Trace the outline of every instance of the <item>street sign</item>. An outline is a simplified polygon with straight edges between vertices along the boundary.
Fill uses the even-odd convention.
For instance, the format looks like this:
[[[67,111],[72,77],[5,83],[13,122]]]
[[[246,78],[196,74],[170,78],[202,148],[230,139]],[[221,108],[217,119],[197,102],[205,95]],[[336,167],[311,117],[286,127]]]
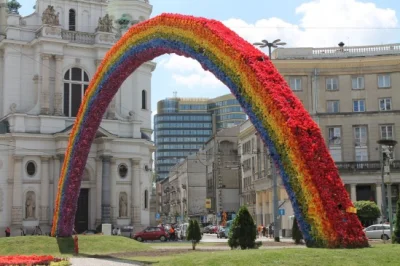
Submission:
[[[279,209],[278,212],[280,216],[286,215],[285,214],[285,209]]]
[[[157,220],[160,219],[160,213],[156,213],[155,216],[155,217]]]
[[[219,211],[217,214],[218,219],[220,216],[221,218],[221,213]]]

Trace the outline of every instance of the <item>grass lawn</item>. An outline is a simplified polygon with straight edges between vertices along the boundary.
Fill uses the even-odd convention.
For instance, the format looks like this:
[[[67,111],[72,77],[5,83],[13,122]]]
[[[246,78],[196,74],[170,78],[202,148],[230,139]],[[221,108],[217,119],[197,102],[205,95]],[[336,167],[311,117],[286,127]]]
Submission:
[[[19,237],[0,238],[0,255],[28,255],[32,254],[39,255],[52,255],[56,257],[68,257],[73,255],[74,251],[74,243],[72,238],[57,238],[45,236],[21,236]],[[80,255],[102,255],[106,254],[143,251],[152,249],[146,245],[125,237],[96,235],[90,236],[79,235],[78,239]]]
[[[319,265],[340,266],[344,265],[348,266],[359,265],[365,266],[400,265],[399,255],[400,251],[400,245],[382,244],[374,245],[370,248],[358,249],[293,249],[249,250],[244,250],[205,252],[200,251],[171,256],[149,257],[151,256],[130,258],[136,261],[151,262],[158,266],[171,265],[194,265],[198,266],[241,265],[278,265],[287,266],[291,265],[302,266]]]

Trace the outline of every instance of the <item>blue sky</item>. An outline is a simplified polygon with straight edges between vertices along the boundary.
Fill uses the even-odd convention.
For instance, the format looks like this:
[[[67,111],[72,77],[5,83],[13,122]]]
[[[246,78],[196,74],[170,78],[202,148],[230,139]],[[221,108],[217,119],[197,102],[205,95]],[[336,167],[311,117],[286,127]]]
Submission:
[[[302,47],[306,46],[323,47],[336,46],[341,40],[347,45],[367,45],[400,42],[400,28],[399,23],[400,1],[396,0],[284,0],[277,1],[263,0],[150,0],[153,7],[152,17],[165,12],[188,14],[221,20],[229,27],[250,42],[266,39],[270,40],[279,38],[286,42],[288,47]],[[210,73],[203,71],[198,63],[192,60],[171,55],[159,57],[155,61],[159,64],[153,74],[152,93],[152,109],[156,110],[156,102],[167,97],[171,97],[175,90],[180,97],[213,97],[230,92],[227,88],[213,77]],[[19,13],[26,15],[32,12],[36,0],[18,0],[23,5]]]

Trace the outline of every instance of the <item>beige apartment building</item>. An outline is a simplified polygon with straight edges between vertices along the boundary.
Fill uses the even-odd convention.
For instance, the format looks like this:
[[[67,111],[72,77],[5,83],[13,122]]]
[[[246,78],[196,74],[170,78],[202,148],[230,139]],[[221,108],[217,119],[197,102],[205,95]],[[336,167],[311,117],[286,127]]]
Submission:
[[[308,111],[319,125],[328,147],[352,200],[374,200],[380,208],[383,199],[382,192],[382,186],[380,156],[380,148],[376,141],[383,139],[400,139],[400,44],[393,44],[373,46],[347,47],[341,42],[338,47],[328,48],[281,48],[274,51],[272,56],[274,64],[285,78],[294,92],[301,100]],[[395,160],[391,167],[393,212],[399,196],[400,172],[400,160]],[[400,158],[400,144],[394,148],[394,159]]]

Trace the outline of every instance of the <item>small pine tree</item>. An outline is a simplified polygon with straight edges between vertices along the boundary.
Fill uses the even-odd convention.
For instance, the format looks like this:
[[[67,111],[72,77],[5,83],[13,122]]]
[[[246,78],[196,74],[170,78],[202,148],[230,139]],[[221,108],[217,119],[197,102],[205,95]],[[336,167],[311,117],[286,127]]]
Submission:
[[[188,231],[187,236],[187,240],[192,242],[192,248],[194,251],[196,246],[200,241],[202,237],[200,227],[197,221],[198,220],[190,220],[189,223]]]
[[[228,243],[231,248],[236,248],[240,247],[242,249],[252,249],[257,247],[255,242],[256,238],[256,233],[257,229],[253,219],[250,214],[246,206],[241,206],[238,213],[232,224],[229,234],[229,238]]]
[[[298,225],[297,220],[298,219],[294,218],[292,230],[292,238],[295,242],[296,245],[297,243],[297,245],[301,243],[301,239],[303,239],[303,237]]]
[[[400,197],[399,200],[397,202],[397,207],[394,230],[394,235],[392,237],[392,242],[395,243],[400,244]]]

